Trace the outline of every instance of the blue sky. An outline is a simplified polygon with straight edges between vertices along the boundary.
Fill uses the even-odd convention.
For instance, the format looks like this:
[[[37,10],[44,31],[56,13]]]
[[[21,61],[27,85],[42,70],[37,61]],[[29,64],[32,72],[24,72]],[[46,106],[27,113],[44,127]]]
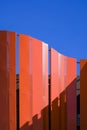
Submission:
[[[0,30],[7,30],[16,31],[17,33],[21,33],[31,35],[31,36],[41,40],[49,44],[49,47],[52,47],[61,53],[65,55],[77,58],[78,61],[83,58],[87,58],[87,0],[61,0],[42,0],[44,1],[38,0],[14,0],[16,1],[8,0],[3,0],[1,1],[0,2]]]

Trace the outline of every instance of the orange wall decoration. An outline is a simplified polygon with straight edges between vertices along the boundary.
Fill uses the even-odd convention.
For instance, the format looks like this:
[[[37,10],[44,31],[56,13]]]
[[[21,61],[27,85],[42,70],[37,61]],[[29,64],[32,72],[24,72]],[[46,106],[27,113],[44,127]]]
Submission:
[[[80,130],[86,130],[87,128],[87,119],[86,121],[87,115],[87,60],[81,60],[80,63]]]
[[[4,31],[0,31],[0,130],[16,130],[16,33],[14,32]]]

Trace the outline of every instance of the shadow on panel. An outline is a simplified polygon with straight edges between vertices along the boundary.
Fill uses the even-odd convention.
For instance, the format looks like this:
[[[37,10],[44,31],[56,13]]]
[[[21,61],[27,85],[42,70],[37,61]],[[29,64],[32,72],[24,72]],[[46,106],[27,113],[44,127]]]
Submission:
[[[69,86],[68,85],[64,91],[60,93],[60,97],[59,98],[57,97],[53,100],[51,104],[53,104],[50,107],[50,114],[49,111],[49,106],[46,107],[41,110],[41,116],[36,115],[33,117],[32,118],[32,124],[29,124],[29,122],[27,122],[19,129],[22,130],[67,130],[67,120],[69,120],[69,119],[67,119],[70,113],[70,116],[70,122],[74,129],[74,126],[75,128],[77,124],[76,123],[76,101],[74,101],[76,97],[75,93],[76,89],[75,83],[76,81],[76,79],[71,82]],[[52,118],[52,119],[49,125],[49,117]],[[72,123],[71,121],[72,119]],[[50,128],[49,126],[50,124]]]

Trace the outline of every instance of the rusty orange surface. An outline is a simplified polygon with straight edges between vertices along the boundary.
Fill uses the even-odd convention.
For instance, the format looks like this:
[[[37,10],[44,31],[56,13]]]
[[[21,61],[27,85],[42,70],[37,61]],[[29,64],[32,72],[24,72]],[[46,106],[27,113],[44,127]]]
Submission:
[[[80,61],[80,129],[82,130],[86,130],[87,128],[87,119],[86,121],[87,115],[87,60],[84,60],[84,59]]]
[[[0,130],[16,130],[16,34],[15,32],[1,31],[0,32]]]

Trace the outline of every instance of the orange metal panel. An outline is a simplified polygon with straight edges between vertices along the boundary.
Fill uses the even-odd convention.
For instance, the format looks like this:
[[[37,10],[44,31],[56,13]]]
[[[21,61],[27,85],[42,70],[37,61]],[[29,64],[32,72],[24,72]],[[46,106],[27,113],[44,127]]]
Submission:
[[[76,116],[77,113],[76,109],[77,111],[77,104],[76,99],[77,101],[76,94],[76,59],[75,58],[71,58],[67,57],[67,82],[66,91],[66,95],[67,109],[67,130],[76,130],[77,128],[76,129],[77,123],[77,114]]]
[[[51,112],[51,129],[69,130],[74,129],[76,130],[76,59],[67,57],[62,55],[53,49],[51,49]]]
[[[67,130],[67,115],[66,110],[67,112],[67,108],[66,105],[67,107],[66,96],[66,68],[67,70],[66,61],[66,57],[60,54],[61,58],[60,56],[60,59],[58,59],[60,64],[59,72],[60,74],[59,75],[60,81],[59,79],[60,93],[60,120],[61,118],[60,125],[61,123],[60,129],[63,130]]]
[[[42,111],[43,123],[43,130],[48,130],[49,129],[48,124],[49,117],[48,116],[48,45],[43,42],[42,43],[42,91],[43,105],[42,103],[43,107]]]
[[[20,115],[19,122],[19,128],[25,130],[29,130],[29,126],[31,125],[32,121],[32,99],[31,97],[32,93],[31,89],[32,89],[31,83],[32,83],[30,65],[30,43],[31,45],[30,41],[30,37],[25,35],[21,35],[23,34],[19,35],[19,117]]]
[[[20,35],[19,37],[20,47],[20,73],[19,78],[20,76],[19,94],[19,98],[20,104],[19,109],[20,107],[20,129],[27,130],[34,130],[38,129],[43,130],[48,130],[48,92],[48,46],[40,41],[30,37],[24,35]]]
[[[33,38],[32,39],[32,90],[33,94],[32,96],[32,100],[33,108],[32,106],[33,122],[33,130],[39,129],[42,130],[47,130],[48,128],[48,123],[47,125],[48,117],[48,105],[47,107],[48,103],[48,49],[47,45],[38,40],[37,40]]]
[[[56,97],[58,97],[58,52],[51,48],[51,87],[52,85],[51,90],[52,93],[51,94],[51,99],[52,101],[55,100]]]
[[[9,48],[9,65],[10,63],[9,67],[9,71],[10,69],[9,74],[9,81],[10,79],[9,86],[10,84],[9,93],[9,108],[10,114],[9,119],[10,117],[9,123],[10,121],[10,126],[9,130],[16,130],[16,33],[13,33],[11,32],[8,37],[11,37],[8,39],[10,43]]]
[[[51,98],[50,96],[51,100],[51,114],[50,112],[51,116],[51,130],[56,130],[60,129],[59,123],[60,125],[59,121],[60,120],[59,117],[60,104],[58,107],[59,96],[59,94],[58,96],[60,89],[59,91],[58,77],[59,77],[58,72],[58,52],[51,48],[51,60],[50,58],[51,62],[51,76],[50,74],[51,78],[50,87],[51,94]]]
[[[80,63],[80,129],[82,130],[86,130],[87,128],[87,119],[86,121],[87,115],[87,60],[81,60]]]
[[[37,119],[39,114],[41,117],[42,102],[42,45],[41,41],[37,40],[33,38],[32,39],[32,83],[33,97],[33,103],[32,101],[33,105],[33,111],[32,109],[33,113],[33,116],[37,115]]]
[[[16,33],[12,32],[4,31],[0,31],[0,130],[16,130],[16,62],[15,58],[16,54]]]
[[[60,115],[61,123],[60,121],[61,127],[60,129],[63,130],[69,130],[73,129],[71,130],[75,129],[76,130],[76,59],[67,57],[62,55],[61,56],[61,61],[60,65],[61,63],[60,72],[61,72],[60,77],[59,83],[60,89]]]

